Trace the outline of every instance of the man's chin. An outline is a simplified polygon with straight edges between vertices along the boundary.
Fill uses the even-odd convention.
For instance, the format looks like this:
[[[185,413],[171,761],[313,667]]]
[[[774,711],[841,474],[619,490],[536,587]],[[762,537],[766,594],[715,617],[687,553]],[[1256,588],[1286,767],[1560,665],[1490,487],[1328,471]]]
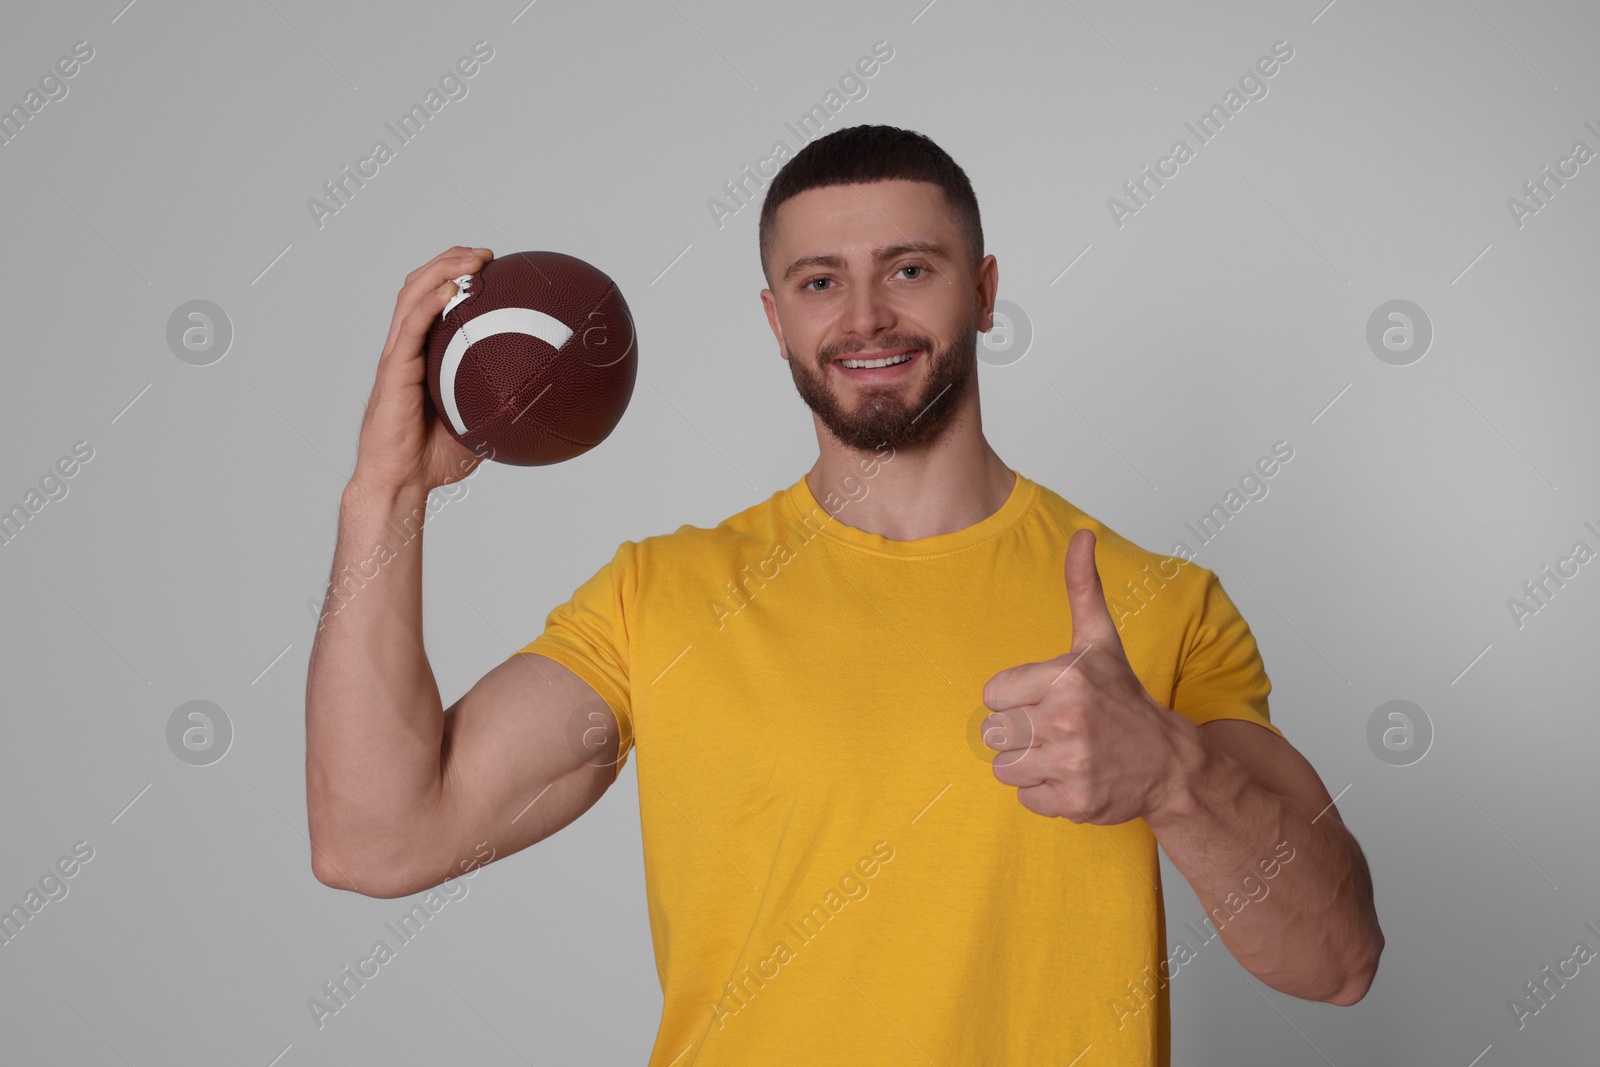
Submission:
[[[893,400],[893,414],[879,410],[872,415],[861,417],[859,413],[846,416],[834,411],[831,416],[816,413],[832,435],[847,447],[863,451],[873,451],[885,445],[900,448],[927,443],[939,435],[944,419],[930,420],[918,417],[918,411],[926,409],[924,404],[915,411]],[[875,401],[867,398],[860,406],[871,409],[879,407]]]
[[[798,391],[819,422],[845,447],[869,453],[886,445],[897,448],[925,445],[937,439],[944,431],[958,399],[972,376],[976,339],[975,331],[966,373],[953,374],[943,363],[932,363],[922,371],[920,385],[912,385],[918,395],[910,398],[900,383],[878,388],[861,382],[854,388],[829,380],[837,371],[825,365],[812,370],[797,362],[790,352],[790,367]]]

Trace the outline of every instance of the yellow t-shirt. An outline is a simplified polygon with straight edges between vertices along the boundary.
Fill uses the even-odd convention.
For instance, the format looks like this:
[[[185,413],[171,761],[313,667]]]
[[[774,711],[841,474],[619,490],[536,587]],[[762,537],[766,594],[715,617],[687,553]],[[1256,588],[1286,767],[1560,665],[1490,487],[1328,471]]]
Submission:
[[[883,1065],[1069,1064],[1091,1047],[1086,1064],[1167,1065],[1169,1041],[1165,933],[1155,837],[1142,820],[1104,828],[1034,815],[991,772],[995,753],[980,742],[983,683],[1001,669],[1065,653],[1073,635],[1062,568],[1070,535],[1085,525],[1095,530],[1101,579],[1131,664],[1153,698],[1194,722],[1241,718],[1277,732],[1268,719],[1269,681],[1250,630],[1210,570],[1141,549],[1020,472],[1008,501],[993,515],[958,532],[901,542],[851,527],[848,503],[831,518],[803,479],[718,525],[622,543],[613,559],[548,616],[545,633],[520,651],[544,654],[584,678],[617,713],[622,759],[636,748],[648,909],[664,1008],[650,1067],[734,1067],[852,1063]]]

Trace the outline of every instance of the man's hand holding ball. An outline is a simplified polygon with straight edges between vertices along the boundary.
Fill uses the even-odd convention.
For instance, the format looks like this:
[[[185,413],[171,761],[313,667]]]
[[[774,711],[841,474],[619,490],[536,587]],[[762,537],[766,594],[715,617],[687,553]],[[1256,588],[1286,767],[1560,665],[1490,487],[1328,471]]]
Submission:
[[[982,724],[982,742],[997,753],[992,768],[998,781],[1017,788],[1020,803],[1034,813],[1104,826],[1179,812],[1185,801],[1185,781],[1190,770],[1206,757],[1197,726],[1160,704],[1144,689],[1128,660],[1107,604],[1094,558],[1095,533],[1079,529],[1069,542],[1064,569],[1072,623],[1072,645],[1067,652],[1048,661],[1018,665],[995,674],[983,687],[983,704],[994,712]]]

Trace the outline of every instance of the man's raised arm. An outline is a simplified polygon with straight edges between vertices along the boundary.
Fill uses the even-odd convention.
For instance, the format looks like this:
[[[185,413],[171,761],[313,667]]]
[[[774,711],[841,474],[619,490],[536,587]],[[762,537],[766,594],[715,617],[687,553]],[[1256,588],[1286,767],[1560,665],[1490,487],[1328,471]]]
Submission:
[[[593,688],[564,666],[534,654],[515,655],[492,669],[446,712],[422,642],[422,536],[395,547],[392,531],[421,523],[429,491],[470,474],[482,458],[458,443],[428,410],[422,344],[429,324],[454,292],[450,279],[476,272],[493,253],[457,246],[412,272],[401,290],[363,422],[355,473],[344,491],[330,588],[310,659],[306,699],[306,777],[313,874],[325,884],[379,897],[403,896],[425,889],[480,863],[516,852],[556,832],[591,807],[614,779],[618,734],[609,710]],[[573,719],[593,712],[612,728],[586,731],[587,749],[569,741]]]

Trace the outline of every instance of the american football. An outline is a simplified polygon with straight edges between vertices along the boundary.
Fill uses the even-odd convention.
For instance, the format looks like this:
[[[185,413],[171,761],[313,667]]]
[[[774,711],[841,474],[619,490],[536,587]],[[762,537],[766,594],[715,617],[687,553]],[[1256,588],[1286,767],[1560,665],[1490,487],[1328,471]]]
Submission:
[[[491,460],[514,465],[548,465],[574,458],[602,442],[618,424],[630,400],[637,375],[637,344],[631,312],[612,278],[585,261],[556,251],[518,252],[493,259],[477,273],[455,279],[459,290],[430,328],[426,344],[428,390],[436,412],[459,442]]]

